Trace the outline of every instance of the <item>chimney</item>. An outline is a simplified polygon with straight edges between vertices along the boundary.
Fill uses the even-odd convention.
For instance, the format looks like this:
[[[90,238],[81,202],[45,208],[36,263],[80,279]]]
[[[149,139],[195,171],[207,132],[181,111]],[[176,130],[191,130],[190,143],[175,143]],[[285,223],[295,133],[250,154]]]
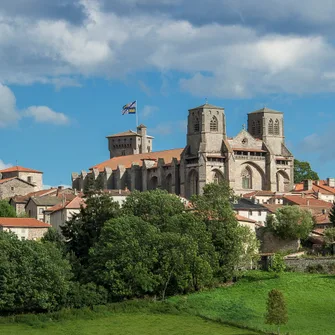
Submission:
[[[330,187],[335,188],[335,178],[327,178],[327,185]]]
[[[313,186],[313,180],[307,179],[309,180],[304,180],[304,190],[311,190]]]
[[[148,152],[147,147],[147,129],[145,125],[141,124],[137,127],[137,132],[141,137],[141,149],[139,153],[146,153]]]

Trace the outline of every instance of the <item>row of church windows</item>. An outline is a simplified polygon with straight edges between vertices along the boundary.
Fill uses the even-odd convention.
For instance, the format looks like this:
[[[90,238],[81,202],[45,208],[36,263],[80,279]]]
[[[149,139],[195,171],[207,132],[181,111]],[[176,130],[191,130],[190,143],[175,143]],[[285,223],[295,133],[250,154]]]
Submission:
[[[213,132],[217,132],[218,130],[218,118],[217,120],[216,116],[213,116],[210,122],[210,131]],[[200,128],[199,118],[197,117],[195,117],[194,120],[194,132],[199,132]]]
[[[280,128],[279,121],[277,118],[274,122],[273,119],[270,119],[268,123],[268,134],[271,135],[280,135]],[[260,135],[261,133],[261,121],[259,120],[257,121],[253,121],[252,124],[251,131],[253,135]]]
[[[113,148],[127,148],[132,146],[132,144],[121,144],[117,145],[113,145]]]

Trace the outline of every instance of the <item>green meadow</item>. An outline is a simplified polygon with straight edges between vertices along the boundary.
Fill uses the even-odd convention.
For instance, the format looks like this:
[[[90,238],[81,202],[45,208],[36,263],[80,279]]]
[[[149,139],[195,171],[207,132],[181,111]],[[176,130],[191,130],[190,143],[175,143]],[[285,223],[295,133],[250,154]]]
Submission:
[[[250,272],[245,278],[233,285],[190,295],[170,298],[170,301],[178,306],[186,309],[190,313],[214,320],[245,326],[263,331],[275,331],[277,327],[264,325],[264,315],[266,311],[266,301],[268,292],[274,288],[281,290],[286,298],[289,320],[288,324],[281,327],[282,334],[307,335],[333,335],[335,331],[335,326],[333,321],[335,304],[335,276],[317,274],[291,273],[284,273],[278,278],[268,272]]]

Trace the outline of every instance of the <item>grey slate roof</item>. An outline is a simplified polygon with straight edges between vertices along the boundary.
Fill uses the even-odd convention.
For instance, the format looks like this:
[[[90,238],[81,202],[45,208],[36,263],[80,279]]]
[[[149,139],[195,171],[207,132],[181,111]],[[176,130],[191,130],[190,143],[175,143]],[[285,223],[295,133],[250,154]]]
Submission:
[[[248,113],[248,114],[265,113],[272,113],[283,114],[283,112],[278,111],[277,111],[266,107],[262,108],[258,110]]]
[[[61,202],[62,201],[60,198],[53,196],[44,196],[42,197],[32,197],[31,200],[38,206],[53,206]]]
[[[232,206],[234,210],[251,210],[264,211],[268,211],[268,209],[264,206],[260,204],[255,204],[254,202],[244,198],[241,198],[237,200],[237,203],[232,203]]]
[[[222,107],[215,106],[207,103],[205,104],[204,104],[200,106],[190,109],[191,110],[206,108],[214,109],[223,110],[225,109]]]

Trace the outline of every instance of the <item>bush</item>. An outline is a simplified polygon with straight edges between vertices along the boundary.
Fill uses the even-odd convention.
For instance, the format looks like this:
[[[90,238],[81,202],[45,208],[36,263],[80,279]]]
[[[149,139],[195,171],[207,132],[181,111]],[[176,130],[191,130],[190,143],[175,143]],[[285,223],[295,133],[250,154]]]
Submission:
[[[275,254],[272,258],[271,263],[269,269],[270,272],[273,272],[277,274],[278,275],[285,271],[286,269],[286,265],[284,261],[283,256],[279,254]]]
[[[107,303],[107,297],[108,295],[106,289],[100,286],[95,285],[94,283],[82,284],[73,281],[70,285],[70,290],[68,295],[68,299],[67,303],[68,307],[73,308],[92,307],[98,305],[102,305]]]

